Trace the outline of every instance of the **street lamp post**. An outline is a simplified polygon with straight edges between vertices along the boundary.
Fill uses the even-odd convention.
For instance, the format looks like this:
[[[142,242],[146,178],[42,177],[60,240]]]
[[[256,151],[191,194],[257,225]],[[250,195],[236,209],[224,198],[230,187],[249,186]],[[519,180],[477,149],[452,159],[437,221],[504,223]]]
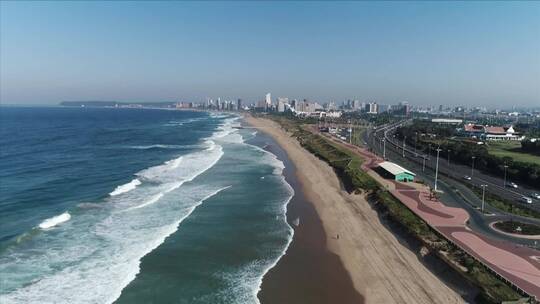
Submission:
[[[448,156],[447,154],[448,158],[448,166],[450,166],[450,154],[451,150],[449,148],[448,151]]]
[[[425,165],[426,157],[427,156],[423,155],[423,165],[422,170],[424,173],[425,169]]]
[[[472,156],[472,160],[471,173],[471,178],[473,177],[474,173],[474,163],[476,156]]]
[[[438,147],[436,150],[437,152],[436,166],[435,177],[435,181],[434,186],[436,192],[437,190],[438,174],[438,169],[439,155],[440,151],[442,151],[443,150]]]
[[[481,186],[483,190],[482,195],[482,204],[481,209],[482,213],[484,213],[485,199],[485,188],[489,185],[483,184]]]
[[[415,151],[415,156],[417,156],[417,140],[418,136],[416,131],[415,134],[415,146],[414,153]]]
[[[349,134],[350,144],[352,145],[353,130],[352,126],[352,122],[350,120],[349,122]]]
[[[406,137],[405,135],[403,142],[403,155],[401,156],[405,157],[405,145]]]
[[[505,162],[504,169],[504,182],[503,187],[506,187],[506,183],[507,169],[508,167]]]
[[[385,146],[386,148],[386,141],[384,137],[383,139],[383,160],[386,160],[386,156],[384,155],[386,155],[385,150],[386,152]]]

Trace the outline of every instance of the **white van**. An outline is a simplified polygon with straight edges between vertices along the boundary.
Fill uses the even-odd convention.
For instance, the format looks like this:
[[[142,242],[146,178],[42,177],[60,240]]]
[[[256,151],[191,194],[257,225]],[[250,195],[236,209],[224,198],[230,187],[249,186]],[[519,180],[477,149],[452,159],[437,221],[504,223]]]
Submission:
[[[532,198],[524,196],[521,198],[521,201],[525,203],[532,204]]]

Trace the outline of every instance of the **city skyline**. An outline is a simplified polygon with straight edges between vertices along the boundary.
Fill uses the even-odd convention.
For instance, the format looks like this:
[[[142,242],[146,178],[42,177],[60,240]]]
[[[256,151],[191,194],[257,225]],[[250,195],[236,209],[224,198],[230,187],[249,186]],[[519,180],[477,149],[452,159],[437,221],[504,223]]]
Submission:
[[[166,100],[202,101],[211,96],[252,101],[263,99],[265,93],[272,92],[273,97],[305,98],[321,102],[355,100],[391,104],[406,101],[415,106],[470,105],[504,108],[510,106],[531,107],[540,104],[540,9],[539,3],[454,3],[388,3],[245,3],[179,3],[171,2],[133,3],[2,2],[0,34],[0,99],[3,104],[55,104],[67,100],[159,101]]]

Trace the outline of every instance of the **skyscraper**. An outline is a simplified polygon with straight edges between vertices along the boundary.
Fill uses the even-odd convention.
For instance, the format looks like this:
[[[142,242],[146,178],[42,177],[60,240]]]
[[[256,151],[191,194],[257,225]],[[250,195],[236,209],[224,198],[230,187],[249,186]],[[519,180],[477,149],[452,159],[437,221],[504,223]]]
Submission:
[[[271,93],[267,93],[265,98],[266,104],[269,108],[271,106],[272,102],[271,97]]]
[[[360,108],[360,106],[361,104],[359,100],[353,100],[352,103],[352,109],[355,110],[359,110]]]
[[[369,114],[377,114],[379,109],[377,103],[373,102],[375,103],[370,103],[366,104],[366,109]]]
[[[278,112],[284,112],[285,110],[285,103],[280,99],[278,99],[278,104],[277,106]]]
[[[242,110],[242,99],[239,98],[237,101],[237,109],[238,111]]]

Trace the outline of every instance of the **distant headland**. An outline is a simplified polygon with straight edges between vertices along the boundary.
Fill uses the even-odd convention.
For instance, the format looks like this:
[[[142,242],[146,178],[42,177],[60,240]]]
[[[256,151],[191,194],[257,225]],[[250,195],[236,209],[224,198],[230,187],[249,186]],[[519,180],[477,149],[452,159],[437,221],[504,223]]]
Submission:
[[[129,102],[107,101],[96,101],[90,100],[88,101],[64,101],[60,102],[60,106],[75,107],[122,107],[139,108],[143,107],[162,108],[172,108],[176,107],[176,102]]]

